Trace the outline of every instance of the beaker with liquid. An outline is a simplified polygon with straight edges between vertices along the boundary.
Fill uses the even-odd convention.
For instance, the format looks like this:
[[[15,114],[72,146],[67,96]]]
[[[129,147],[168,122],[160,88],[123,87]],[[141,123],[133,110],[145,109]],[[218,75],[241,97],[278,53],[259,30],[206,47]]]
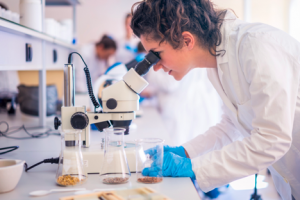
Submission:
[[[125,129],[123,128],[106,128],[105,130],[104,128],[105,136],[105,149],[104,158],[101,170],[100,171],[100,177],[102,182],[106,184],[118,184],[127,183],[131,175],[128,164],[126,154],[124,148],[124,135]]]
[[[82,184],[87,178],[87,174],[84,169],[83,164],[83,158],[81,150],[81,130],[63,130],[61,136],[61,151],[59,159],[59,163],[58,168],[56,174],[56,183],[61,186],[73,186],[78,184]]]
[[[164,153],[163,148],[164,140],[157,138],[146,138],[144,139],[139,139],[135,140],[136,144],[136,172],[137,180],[138,182],[150,184],[162,182],[163,180],[162,170]]]

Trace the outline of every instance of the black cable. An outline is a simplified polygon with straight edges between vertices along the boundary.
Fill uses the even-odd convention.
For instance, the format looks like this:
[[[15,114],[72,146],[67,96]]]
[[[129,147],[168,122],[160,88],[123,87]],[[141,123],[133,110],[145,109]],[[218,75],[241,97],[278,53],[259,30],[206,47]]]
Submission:
[[[17,129],[15,130],[8,131],[10,130],[9,124],[7,122],[3,121],[1,121],[0,124],[4,124],[6,125],[6,129],[5,131],[1,131],[0,129],[0,137],[4,137],[12,139],[16,139],[20,140],[36,138],[45,138],[51,135],[61,136],[59,135],[61,134],[56,132],[52,133],[52,132],[56,130],[54,130],[49,127],[38,126],[34,127],[27,127],[27,128],[23,125],[19,127],[13,127],[10,129]],[[14,137],[8,135],[10,135],[17,132],[22,131],[20,130],[24,130],[26,134],[30,136],[31,137]],[[39,129],[43,129],[41,128],[46,128],[48,129],[44,132],[40,133],[30,133],[29,130]]]
[[[26,172],[35,167],[43,163],[45,163],[58,164],[59,162],[59,157],[54,158],[46,159],[33,165],[30,167],[29,168],[26,162],[25,164],[25,172]]]
[[[10,152],[15,150],[19,148],[19,146],[10,146],[8,147],[0,148],[0,151],[8,149],[11,149],[3,152],[0,152],[0,155],[2,155]]]
[[[68,63],[71,64],[72,60],[72,54],[74,53],[78,55],[79,55],[83,62],[85,66],[84,71],[86,76],[88,92],[91,100],[95,108],[95,113],[96,111],[96,109],[100,107],[100,105],[98,101],[96,99],[94,95],[92,85],[90,73],[88,68],[84,60],[80,54],[76,52],[72,52],[71,54],[70,52],[68,59]]]

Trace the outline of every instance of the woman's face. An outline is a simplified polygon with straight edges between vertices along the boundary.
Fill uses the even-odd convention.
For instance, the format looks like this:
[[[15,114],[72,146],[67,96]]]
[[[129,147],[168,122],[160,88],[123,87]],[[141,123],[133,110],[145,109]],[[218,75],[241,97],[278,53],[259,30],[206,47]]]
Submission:
[[[161,59],[154,67],[154,70],[157,71],[160,69],[162,69],[170,75],[172,75],[175,79],[179,81],[180,80],[194,67],[191,61],[192,60],[190,56],[191,56],[190,49],[185,45],[180,49],[173,49],[173,48],[170,44],[166,42],[159,44],[159,41],[155,41],[146,37],[147,36],[141,35],[140,39],[146,51],[148,52],[151,50],[158,53]]]

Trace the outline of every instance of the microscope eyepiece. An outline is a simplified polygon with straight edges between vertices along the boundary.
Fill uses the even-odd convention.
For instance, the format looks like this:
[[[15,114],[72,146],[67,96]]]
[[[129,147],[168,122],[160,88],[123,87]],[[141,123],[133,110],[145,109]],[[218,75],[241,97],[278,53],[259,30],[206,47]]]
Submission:
[[[135,71],[141,76],[145,75],[153,65],[155,65],[160,59],[159,54],[152,51],[148,51],[150,52],[145,56],[144,60],[143,60],[136,65],[135,67]]]

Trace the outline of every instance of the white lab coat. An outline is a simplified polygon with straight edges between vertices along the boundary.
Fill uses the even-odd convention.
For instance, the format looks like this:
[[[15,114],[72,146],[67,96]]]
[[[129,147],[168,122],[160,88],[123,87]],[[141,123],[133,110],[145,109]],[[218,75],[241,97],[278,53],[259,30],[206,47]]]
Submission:
[[[93,83],[102,75],[103,75],[107,68],[113,63],[114,63],[114,58],[112,57],[106,62],[105,60],[101,59],[98,58],[96,54],[96,49],[95,44],[86,44],[88,45],[84,45],[80,50],[80,53],[82,57],[86,63],[89,69],[91,77]],[[76,61],[75,71],[76,75],[76,82],[75,86],[76,88],[76,92],[83,92],[85,93],[89,90],[87,90],[87,86],[86,77],[83,69],[84,69],[85,66],[79,56],[75,55],[73,55]]]
[[[156,92],[158,102],[158,106],[164,123],[172,140],[171,145],[179,145],[188,141],[196,136],[205,132],[210,127],[217,124],[221,120],[222,110],[221,108],[222,102],[219,96],[207,77],[206,69],[198,69],[191,70],[181,81],[177,81],[171,76],[162,70],[155,72],[152,68],[146,76],[146,78],[149,83],[149,87],[153,87]]]
[[[293,38],[284,32],[270,26],[258,23],[250,24],[237,19],[232,12],[228,11],[226,15],[226,19],[221,28],[222,42],[216,50],[226,50],[225,55],[217,57],[217,69],[208,69],[208,76],[224,102],[224,114],[220,123],[210,129],[204,134],[199,136],[183,145],[192,159],[193,170],[200,187],[205,192],[233,181],[256,173],[268,167],[271,172],[277,190],[283,200],[291,200],[291,192],[296,200],[300,199],[300,93],[299,89],[300,51],[300,44]]]

